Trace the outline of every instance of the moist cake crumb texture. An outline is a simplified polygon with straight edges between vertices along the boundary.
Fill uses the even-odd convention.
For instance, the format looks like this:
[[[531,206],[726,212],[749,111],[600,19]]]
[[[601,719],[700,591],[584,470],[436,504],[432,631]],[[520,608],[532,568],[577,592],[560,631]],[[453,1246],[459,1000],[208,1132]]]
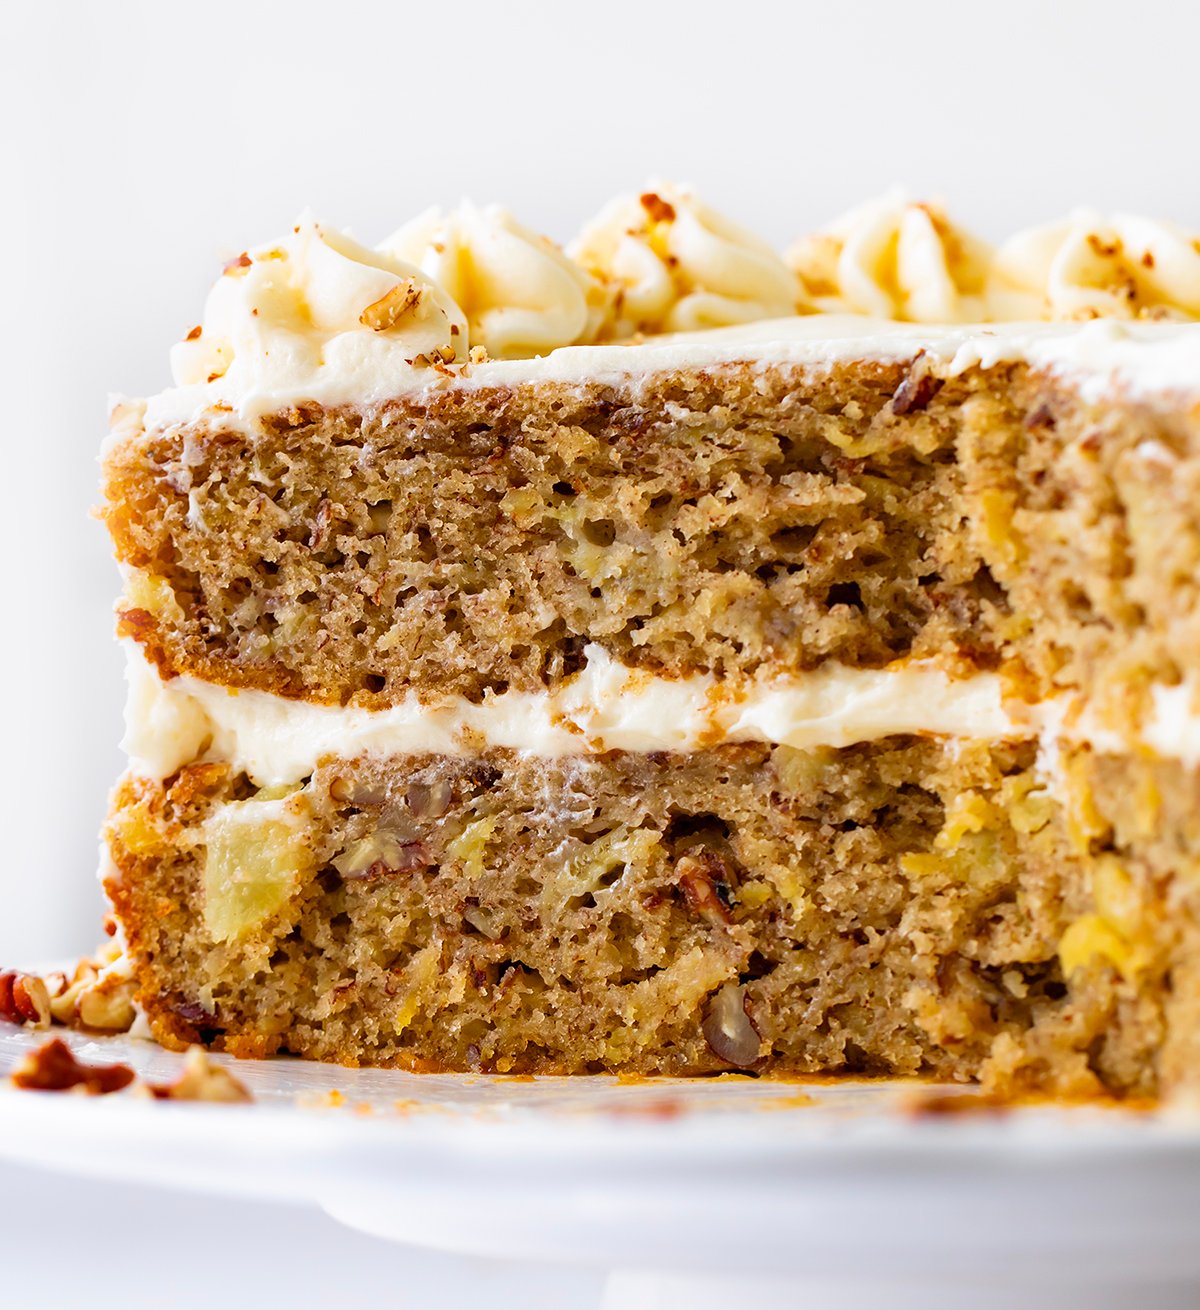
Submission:
[[[1163,1095],[1200,1087],[1200,709],[1200,360],[1199,245],[1176,227],[1082,213],[990,248],[932,207],[892,195],[800,240],[785,259],[681,189],[663,185],[613,205],[564,253],[499,209],[426,215],[372,251],[305,219],[286,240],[233,260],[173,362],[177,385],[149,401],[118,404],[104,458],[104,514],[125,579],[116,628],[161,696],[131,696],[131,739],[167,744],[136,759],[112,795],[105,886],[124,934],[119,972],[161,1042],[260,1057],[282,1051],[352,1064],[507,1073],[922,1073],[1009,1093]],[[702,678],[715,702],[750,705],[755,740],[729,739],[716,717],[687,750],[667,722],[644,749],[610,749],[599,732],[551,754],[522,737],[521,700],[574,687],[601,656],[624,688]],[[967,688],[997,682],[1007,718],[946,723],[907,704],[904,732],[811,722],[803,749],[786,743],[777,699],[835,670],[879,672],[883,698],[918,684],[888,677],[919,666]],[[470,706],[472,727],[438,750],[309,748],[304,709],[339,715],[411,714],[435,724]],[[202,683],[242,692],[301,765],[278,778],[236,756],[201,704],[170,690]],[[616,692],[602,712],[616,740],[635,710]]]

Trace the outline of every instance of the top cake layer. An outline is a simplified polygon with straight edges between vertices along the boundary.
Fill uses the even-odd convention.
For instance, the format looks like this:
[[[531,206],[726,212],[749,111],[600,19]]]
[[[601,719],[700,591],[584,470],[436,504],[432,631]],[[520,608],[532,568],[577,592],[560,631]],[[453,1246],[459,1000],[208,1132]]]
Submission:
[[[931,658],[955,676],[1000,671],[1015,695],[1034,700],[1076,690],[1116,702],[1122,721],[1148,711],[1155,690],[1191,675],[1199,642],[1200,340],[1197,242],[1167,225],[1083,216],[988,249],[929,207],[887,200],[798,243],[789,263],[679,190],[662,189],[610,208],[565,254],[497,210],[425,215],[373,252],[306,219],[282,242],[233,259],[173,362],[178,385],[151,401],[119,406],[105,462],[107,519],[128,577],[119,628],[140,643],[161,674],[375,711],[423,698],[539,693],[578,673],[585,648],[658,677],[801,677],[828,663],[865,670]],[[1019,312],[1071,322],[952,322]]]
[[[372,250],[306,217],[283,239],[230,260],[209,297],[203,321],[172,352],[176,386],[151,401],[143,417],[150,428],[191,420],[207,409],[231,410],[245,421],[303,403],[368,407],[394,396],[463,385],[484,387],[626,378],[633,374],[747,359],[809,364],[868,357],[892,363],[925,348],[961,369],[973,361],[1021,360],[1146,391],[1197,388],[1196,333],[1134,323],[1078,331],[1083,319],[1187,319],[1200,315],[1200,241],[1171,225],[1124,215],[1081,214],[1018,235],[995,250],[952,224],[938,208],[889,195],[798,241],[786,259],[676,186],[613,202],[565,252],[497,207],[426,213]],[[995,323],[985,330],[905,330],[898,322],[937,325]],[[1072,326],[1030,326],[1040,320],[1069,321]]]

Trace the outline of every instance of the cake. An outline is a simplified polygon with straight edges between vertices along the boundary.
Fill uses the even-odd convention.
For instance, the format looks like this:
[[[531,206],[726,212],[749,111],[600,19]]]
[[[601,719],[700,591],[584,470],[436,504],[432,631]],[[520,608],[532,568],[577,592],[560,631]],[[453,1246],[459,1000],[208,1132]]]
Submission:
[[[1082,212],[992,247],[951,222],[941,207],[889,194],[778,253],[680,188],[664,185],[613,203],[564,251],[497,208],[427,212],[373,249],[306,216],[283,239],[232,258],[172,361],[174,385],[148,401],[117,401],[103,457],[104,515],[125,580],[116,627],[129,652],[128,769],[111,800],[105,878],[139,1006],[162,1043],[446,1072],[916,1074],[1065,1097],[1168,1094],[1200,1081],[1200,242],[1171,224]]]

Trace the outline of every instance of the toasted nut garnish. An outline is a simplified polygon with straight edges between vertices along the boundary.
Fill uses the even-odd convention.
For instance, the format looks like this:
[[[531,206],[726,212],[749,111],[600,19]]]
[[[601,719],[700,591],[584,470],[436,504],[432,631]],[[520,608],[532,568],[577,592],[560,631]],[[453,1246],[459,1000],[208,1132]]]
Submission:
[[[0,973],[0,1016],[11,1022],[40,1029],[48,1028],[51,1020],[51,1007],[49,991],[43,979],[36,975],[12,971]]]
[[[88,1094],[97,1095],[106,1094],[120,1090],[133,1082],[135,1075],[129,1066],[120,1064],[103,1066],[85,1064],[77,1060],[69,1046],[59,1038],[51,1038],[25,1057],[12,1074],[12,1081],[16,1087],[27,1090],[66,1091],[79,1088]]]
[[[672,222],[676,217],[676,210],[672,204],[654,192],[646,192],[639,197],[640,203],[652,222]]]
[[[133,1000],[133,984],[122,979],[121,984],[109,986],[104,983],[82,989],[76,1004],[76,1017],[81,1025],[88,1028],[114,1032],[127,1031],[132,1025],[136,1016]]]
[[[406,279],[392,288],[382,297],[365,308],[360,315],[360,323],[376,331],[384,331],[391,328],[404,317],[419,306],[426,293],[410,279]]]
[[[61,1024],[111,1032],[128,1031],[137,1016],[133,1000],[136,985],[124,966],[117,966],[122,957],[117,943],[109,943],[97,953],[97,959],[80,959],[70,980],[60,973],[47,977],[47,997],[50,1016]]]
[[[251,1101],[253,1097],[241,1082],[222,1066],[211,1061],[205,1048],[193,1044],[186,1052],[180,1077],[173,1084],[147,1085],[147,1091],[156,1099],[201,1101],[230,1103]]]
[[[94,984],[99,976],[98,970],[91,960],[84,959],[78,963],[70,980],[66,979],[65,975],[56,975],[63,980],[63,986],[55,988],[50,999],[51,1014],[54,1020],[65,1025],[73,1024],[77,1017],[77,1005],[79,997],[86,986]]]

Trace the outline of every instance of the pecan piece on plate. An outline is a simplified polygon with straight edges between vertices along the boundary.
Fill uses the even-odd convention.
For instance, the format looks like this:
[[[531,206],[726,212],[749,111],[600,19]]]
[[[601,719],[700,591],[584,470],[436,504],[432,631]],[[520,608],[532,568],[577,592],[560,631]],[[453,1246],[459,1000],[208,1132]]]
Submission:
[[[146,1089],[153,1098],[163,1100],[183,1100],[234,1103],[252,1101],[252,1096],[242,1083],[224,1067],[212,1061],[203,1047],[195,1045],[189,1047],[184,1057],[181,1074],[173,1083],[148,1085]]]
[[[46,983],[40,976],[16,971],[0,972],[0,1017],[14,1023],[41,1029],[49,1027],[51,1020],[51,995]]]
[[[79,1061],[66,1043],[58,1038],[51,1038],[29,1053],[13,1072],[12,1081],[16,1087],[27,1090],[52,1091],[69,1091],[77,1088],[90,1095],[101,1095],[121,1090],[134,1081],[134,1071],[125,1064],[95,1065]]]

